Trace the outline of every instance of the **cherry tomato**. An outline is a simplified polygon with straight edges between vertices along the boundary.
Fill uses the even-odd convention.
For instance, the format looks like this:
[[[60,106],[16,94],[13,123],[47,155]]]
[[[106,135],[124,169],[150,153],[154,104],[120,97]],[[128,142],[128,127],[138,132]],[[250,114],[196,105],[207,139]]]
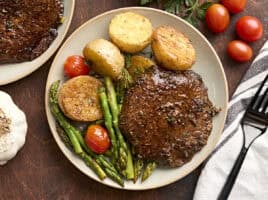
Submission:
[[[252,42],[257,40],[261,38],[263,34],[263,26],[261,22],[256,18],[251,16],[245,16],[241,18],[240,18],[236,24],[236,31],[239,37],[244,40],[248,42]]]
[[[234,14],[243,11],[246,5],[246,0],[221,0],[221,3],[227,8],[229,12]]]
[[[85,63],[85,61],[83,57],[78,55],[72,55],[67,58],[64,64],[64,70],[65,74],[71,78],[76,76],[83,75],[87,75],[89,72],[89,68]]]
[[[230,20],[230,16],[227,9],[222,5],[220,4],[212,4],[214,5],[210,6],[206,12],[206,17],[205,15],[206,23],[207,25],[210,30],[215,33],[219,33],[225,31],[229,24]]]
[[[106,130],[102,126],[98,125],[92,125],[88,127],[84,140],[85,139],[86,144],[90,149],[96,153],[101,154],[108,150],[110,146],[110,139]]]
[[[242,41],[236,40],[229,42],[227,47],[227,51],[230,57],[239,62],[244,62],[248,61],[252,58],[253,54],[252,48],[249,45]]]

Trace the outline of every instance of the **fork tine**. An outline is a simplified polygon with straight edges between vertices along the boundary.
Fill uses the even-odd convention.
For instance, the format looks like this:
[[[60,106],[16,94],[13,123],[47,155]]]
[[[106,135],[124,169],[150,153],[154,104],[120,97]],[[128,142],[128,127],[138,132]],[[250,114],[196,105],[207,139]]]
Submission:
[[[262,89],[263,89],[263,87],[266,82],[268,78],[268,75],[267,75],[264,80],[261,84],[258,90],[252,100],[248,108],[253,108],[254,110],[254,106]]]
[[[268,88],[267,88],[264,93],[261,97],[256,106],[256,110],[259,110],[260,109],[262,105],[264,100],[265,100],[266,97],[268,92]]]
[[[264,114],[265,112],[268,107],[268,96],[266,94],[267,99],[266,97],[266,102],[264,102],[264,105],[262,111]]]

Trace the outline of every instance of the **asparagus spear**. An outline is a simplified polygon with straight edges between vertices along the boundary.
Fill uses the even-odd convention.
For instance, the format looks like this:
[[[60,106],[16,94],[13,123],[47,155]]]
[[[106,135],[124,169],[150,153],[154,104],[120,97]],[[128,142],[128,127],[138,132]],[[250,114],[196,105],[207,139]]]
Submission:
[[[117,174],[113,171],[108,168],[106,168],[106,172],[109,177],[116,182],[121,186],[124,187],[124,182],[122,178]]]
[[[115,163],[118,157],[117,141],[115,133],[113,128],[112,121],[112,116],[108,105],[107,96],[105,92],[105,88],[104,87],[100,87],[99,90],[99,95],[103,112],[104,114],[105,121],[105,125],[108,130],[109,131],[112,145],[111,149],[113,156],[113,163]]]
[[[60,110],[58,106],[57,99],[57,93],[60,81],[55,81],[52,85],[50,89],[50,101],[51,111],[54,116],[60,125],[68,136],[76,154],[78,154],[85,162],[98,176],[102,181],[106,176],[105,172],[102,169],[96,161],[91,157],[85,154],[85,153],[80,145],[80,144],[74,133],[70,130],[70,124],[68,124]]]
[[[151,162],[147,163],[147,164],[144,170],[142,177],[142,182],[146,180],[152,173],[156,167],[158,165],[154,162]]]
[[[128,144],[127,159],[128,157],[127,161],[126,170],[125,169],[126,174],[126,178],[129,180],[135,179],[134,178],[134,168],[133,163],[132,154],[130,150],[129,146]]]
[[[136,159],[134,162],[134,177],[133,182],[136,183],[136,182],[140,176],[141,175],[144,164],[142,159]]]
[[[118,106],[117,102],[116,95],[113,83],[110,77],[105,77],[105,85],[107,90],[108,102],[110,106],[112,116],[112,120],[116,135],[118,139],[119,157],[119,165],[122,170],[124,170],[125,169],[127,165],[128,155],[127,156],[128,149],[127,145],[121,132],[118,125],[118,117],[119,113]]]
[[[126,67],[125,69],[124,67],[119,78],[119,80],[117,84],[117,92],[118,108],[120,114],[121,110],[121,109],[124,97],[126,91],[133,83],[133,79],[127,70],[129,64],[127,64],[129,59],[126,59]]]
[[[71,142],[68,136],[65,132],[60,126],[58,122],[56,124],[56,131],[60,137],[61,139],[67,147],[71,150],[73,150],[73,147]]]
[[[117,99],[118,103],[118,110],[120,114],[121,111],[123,102],[125,93],[125,89],[121,83],[119,82],[121,81],[119,81],[116,86]]]
[[[88,155],[84,152],[82,152],[80,156],[91,169],[96,169],[97,171],[94,170],[102,181],[104,179],[106,178],[106,174],[105,173],[99,165],[92,157]]]

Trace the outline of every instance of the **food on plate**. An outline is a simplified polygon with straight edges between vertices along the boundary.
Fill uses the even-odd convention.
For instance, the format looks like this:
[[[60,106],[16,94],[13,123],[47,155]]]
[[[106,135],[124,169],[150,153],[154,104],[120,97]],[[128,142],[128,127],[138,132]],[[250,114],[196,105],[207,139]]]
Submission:
[[[120,49],[121,50],[128,53],[136,53],[141,51],[147,46],[150,44],[153,30],[152,24],[151,24],[150,20],[143,16],[139,14],[131,12],[126,12],[117,15],[112,19],[110,24],[109,27],[109,35],[114,44],[116,44]]]
[[[1,18],[0,27],[0,33],[1,37],[0,48],[0,63],[11,63],[29,61],[34,59],[42,54],[50,45],[57,35],[57,28],[60,23],[63,11],[63,4],[61,0],[52,0],[48,1],[42,0],[34,0],[36,1],[24,0],[16,1],[10,0],[6,0],[0,2],[0,20]]]
[[[51,112],[55,118],[62,129],[62,132],[66,133],[65,142],[69,144],[70,144],[70,146],[74,152],[75,153],[81,157],[84,161],[97,175],[101,180],[105,179],[107,175],[106,175],[105,171],[107,168],[109,173],[112,170],[109,164],[102,156],[103,155],[97,155],[88,148],[87,147],[82,136],[82,135],[79,130],[69,123],[65,116],[60,110],[58,103],[58,98],[57,98],[60,81],[55,81],[51,86],[49,92],[49,98],[50,108]],[[104,167],[104,171],[100,165],[104,166]],[[98,159],[98,164],[97,162]]]
[[[263,33],[263,26],[261,22],[256,18],[251,16],[244,16],[239,19],[236,24],[236,32],[239,37],[243,40],[248,42],[252,42],[258,40],[262,37]]]
[[[104,153],[105,152],[109,149],[110,145],[110,140],[109,136],[107,132],[102,126],[98,125],[92,125],[88,127],[85,137],[85,142],[88,147],[89,148],[94,152],[100,154]]]
[[[85,59],[81,56],[77,55],[72,55],[67,58],[64,64],[64,71],[67,76],[71,78],[76,77],[74,76],[87,75],[89,74],[89,66],[85,63]]]
[[[98,88],[103,84],[99,80],[93,77],[85,75],[81,75],[83,76],[78,76],[71,79],[65,82],[60,89],[58,99],[60,107],[64,114],[72,120],[88,122],[97,120],[102,118],[102,112],[100,107],[98,93]]]
[[[210,6],[206,12],[205,19],[207,27],[213,32],[215,33],[219,33],[224,32],[227,28],[230,22],[230,16],[228,11],[223,5],[219,4],[212,4],[214,5]]]
[[[196,55],[195,50],[191,43],[191,41],[180,32],[172,27],[168,26],[160,26],[154,30],[152,38],[152,49],[157,62],[162,66],[168,69],[173,70],[185,70],[190,68],[194,63],[196,59]]]
[[[112,155],[114,160],[118,160],[118,164],[120,168],[120,169],[125,170],[127,165],[127,158],[128,150],[127,145],[119,128],[118,122],[119,112],[119,107],[117,102],[117,98],[112,80],[110,78],[106,77],[105,78],[105,84],[106,88],[102,87],[99,90],[99,94],[101,102],[102,108],[104,114],[105,124],[110,134],[112,145],[111,152],[112,150]],[[116,141],[118,138],[118,142]]]
[[[235,14],[243,11],[246,5],[246,0],[221,0],[221,3],[227,8],[229,12]]]
[[[24,112],[19,109],[8,94],[2,91],[0,91],[0,165],[4,165],[5,164],[16,155],[18,151],[22,148],[24,144],[26,139],[27,127],[27,123],[26,118]]]
[[[150,161],[154,161],[161,165],[167,165],[171,167],[178,167],[189,161],[206,143],[212,129],[212,118],[218,111],[212,104],[208,97],[207,89],[204,84],[201,77],[196,73],[190,70],[184,71],[168,71],[155,66],[146,71],[128,91],[125,97],[120,117],[120,127],[122,131],[126,136],[131,145],[132,145],[137,156]]]
[[[141,181],[143,182],[144,181],[149,177],[157,166],[158,165],[154,162],[149,162],[145,167],[144,171],[143,172]]]
[[[86,60],[90,62],[91,64],[91,68],[96,72],[104,76],[109,76],[113,78],[114,79],[118,78],[123,68],[125,63],[123,55],[121,54],[119,49],[112,43],[107,40],[103,39],[98,39],[91,41],[84,47],[83,54]]]
[[[155,62],[152,60],[146,57],[139,55],[134,55],[136,56],[132,56],[130,60],[130,65],[128,69],[128,71],[133,78],[137,76],[138,74],[142,73],[147,69],[155,65]]]
[[[148,179],[158,165],[162,166],[177,167],[181,166],[190,160],[206,143],[212,129],[212,118],[220,111],[213,106],[208,97],[207,89],[201,77],[196,73],[188,69],[193,65],[196,59],[196,52],[189,39],[180,32],[169,26],[160,26],[151,34],[152,28],[149,20],[137,14],[128,12],[117,15],[112,21],[109,28],[111,38],[114,44],[104,39],[96,39],[86,44],[83,50],[83,54],[92,71],[91,75],[82,75],[88,73],[82,56],[71,56],[65,61],[64,72],[70,79],[63,84],[58,91],[60,81],[53,82],[49,92],[50,109],[57,122],[58,132],[63,142],[91,168],[101,180],[107,177],[124,187],[124,180],[132,180],[135,184],[140,177],[142,182]],[[150,43],[152,38],[153,57],[149,58],[145,57],[146,52],[134,55],[129,53],[140,51]],[[79,124],[88,127],[87,130],[81,130],[77,123],[69,122],[66,117],[79,122]],[[125,52],[123,57],[119,49]]]
[[[236,40],[229,42],[229,43],[227,47],[227,51],[229,56],[236,61],[241,62],[245,62],[249,61],[252,57],[253,55],[253,51],[252,49],[249,45],[242,41]]]
[[[65,134],[65,140],[69,139],[68,144],[71,144],[72,150],[84,160],[85,164],[89,166],[97,175],[101,180],[105,179],[107,176],[109,177],[123,187],[124,186],[124,182],[122,178],[117,170],[111,162],[103,155],[96,154],[87,147],[85,142],[82,136],[82,134],[75,126],[68,122],[63,113],[60,111],[58,99],[58,90],[60,81],[55,81],[51,86],[49,92],[49,98],[50,108],[53,115],[62,129]]]
[[[133,165],[134,169],[134,173],[133,182],[136,183],[136,182],[141,175],[143,171],[144,163],[142,159],[138,158],[134,160],[134,167]]]

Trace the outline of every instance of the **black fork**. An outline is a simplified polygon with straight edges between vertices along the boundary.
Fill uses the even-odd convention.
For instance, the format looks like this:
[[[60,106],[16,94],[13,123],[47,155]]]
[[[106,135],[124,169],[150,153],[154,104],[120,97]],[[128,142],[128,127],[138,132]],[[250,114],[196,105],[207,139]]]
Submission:
[[[256,139],[260,136],[266,132],[268,124],[268,114],[267,110],[268,106],[268,87],[266,87],[266,83],[268,83],[268,75],[267,75],[253,98],[250,103],[240,123],[242,127],[243,135],[243,144],[242,148],[230,173],[218,197],[218,200],[227,200],[228,197],[231,191],[244,160],[249,148]],[[259,130],[257,134],[253,136],[250,132],[246,134],[244,129],[245,125],[252,127]]]

